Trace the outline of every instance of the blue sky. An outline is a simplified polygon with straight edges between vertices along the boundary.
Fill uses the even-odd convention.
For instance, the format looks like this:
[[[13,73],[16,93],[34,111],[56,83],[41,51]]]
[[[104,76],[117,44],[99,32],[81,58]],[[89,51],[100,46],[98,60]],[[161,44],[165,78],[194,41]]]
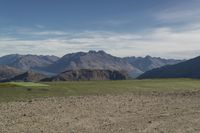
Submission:
[[[144,56],[146,55],[159,56],[167,58],[190,58],[199,55],[200,51],[200,0],[0,0],[0,55],[13,54],[13,53],[26,54],[53,54],[59,56],[72,52],[94,50],[103,50],[117,56]]]

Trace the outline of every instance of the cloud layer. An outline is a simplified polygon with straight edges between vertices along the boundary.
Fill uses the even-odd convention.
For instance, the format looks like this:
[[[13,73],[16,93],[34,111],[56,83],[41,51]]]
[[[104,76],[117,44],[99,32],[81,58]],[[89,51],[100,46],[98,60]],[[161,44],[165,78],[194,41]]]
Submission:
[[[51,54],[61,56],[68,53],[80,51],[97,50],[103,50],[117,56],[147,56],[145,55],[159,56],[167,58],[191,58],[195,56],[200,55],[200,27],[197,25],[190,25],[180,30],[174,30],[168,27],[156,28],[139,34],[133,33],[119,33],[100,31],[89,31],[78,33],[69,33],[61,31],[38,31],[36,32],[28,30],[30,31],[19,32],[27,36],[33,36],[37,39],[29,39],[9,37],[0,37],[0,42],[1,56],[7,54],[15,53],[26,54]]]

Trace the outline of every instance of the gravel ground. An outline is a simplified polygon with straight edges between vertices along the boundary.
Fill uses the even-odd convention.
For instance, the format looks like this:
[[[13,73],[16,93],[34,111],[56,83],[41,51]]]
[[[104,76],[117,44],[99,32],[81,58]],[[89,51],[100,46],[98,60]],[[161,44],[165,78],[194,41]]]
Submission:
[[[3,133],[171,133],[169,132],[176,133],[200,133],[200,94],[185,93],[183,94],[132,94],[97,96],[74,96],[58,98],[37,99],[25,102],[18,102],[0,103],[0,131]]]

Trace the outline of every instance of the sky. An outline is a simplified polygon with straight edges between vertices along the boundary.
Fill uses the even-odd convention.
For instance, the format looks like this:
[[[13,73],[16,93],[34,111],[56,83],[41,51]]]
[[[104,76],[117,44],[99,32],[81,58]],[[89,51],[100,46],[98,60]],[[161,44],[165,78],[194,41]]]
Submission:
[[[144,56],[148,55],[165,58],[188,59],[200,55],[200,0],[0,0],[0,56],[11,54],[29,54],[62,56],[66,54],[80,51],[99,50],[103,50],[118,57],[133,56]]]

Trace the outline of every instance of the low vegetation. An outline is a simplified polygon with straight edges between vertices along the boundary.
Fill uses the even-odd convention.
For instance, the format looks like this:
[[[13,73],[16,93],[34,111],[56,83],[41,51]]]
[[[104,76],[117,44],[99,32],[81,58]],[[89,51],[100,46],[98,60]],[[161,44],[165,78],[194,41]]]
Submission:
[[[69,82],[51,82],[39,83],[19,82],[1,83],[0,86],[0,102],[17,101],[23,101],[30,100],[35,98],[48,97],[73,96],[88,95],[108,95],[106,94],[115,95],[125,93],[144,93],[148,94],[157,93],[171,93],[178,92],[176,93],[187,92],[192,92],[199,91],[200,89],[200,84],[199,80],[185,79],[163,79],[161,80],[135,80],[113,81],[91,81]]]

